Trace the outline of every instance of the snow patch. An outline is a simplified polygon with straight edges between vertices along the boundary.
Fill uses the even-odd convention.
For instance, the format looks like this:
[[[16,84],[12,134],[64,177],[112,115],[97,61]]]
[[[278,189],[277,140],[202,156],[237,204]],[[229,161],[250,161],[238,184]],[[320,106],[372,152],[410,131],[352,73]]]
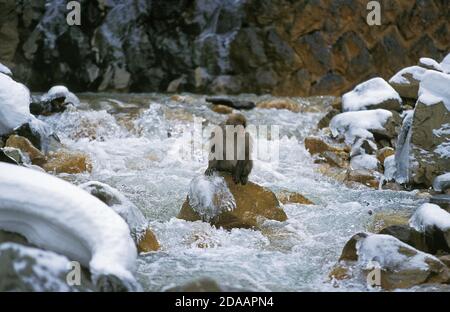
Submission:
[[[229,189],[224,178],[216,174],[209,176],[201,175],[193,179],[190,185],[189,198],[189,203],[192,209],[200,215],[204,221],[209,221],[223,212],[235,210],[236,206],[236,203],[233,195]]]
[[[123,219],[104,203],[77,187],[69,183],[48,174],[25,168],[7,164],[0,163],[0,229],[21,234],[29,241],[38,246],[64,255],[73,260],[78,261],[83,265],[90,268],[95,284],[101,278],[117,277],[127,289],[136,289],[138,286],[133,276],[137,254],[136,247],[130,235],[130,231]]]
[[[0,135],[8,134],[18,127],[27,122],[31,119],[30,109],[29,108],[31,100],[30,93],[27,87],[22,84],[18,83],[8,76],[0,73]]]
[[[380,78],[374,78],[358,85],[355,89],[343,95],[342,100],[343,110],[344,112],[353,111],[367,110],[369,107],[378,105],[388,100],[396,100],[400,103],[402,103],[401,97],[399,95],[384,79]]]
[[[414,80],[415,80],[420,82],[427,71],[427,69],[417,66],[410,66],[412,67],[408,67],[401,70],[392,77],[389,81],[389,83],[394,84],[400,84],[407,85],[411,84],[411,81],[404,76],[410,75]]]
[[[424,66],[429,69],[433,69],[439,71],[443,71],[441,65],[436,61],[434,59],[423,57],[424,58],[420,58],[419,63],[420,66]]]
[[[419,93],[419,101],[426,105],[433,105],[438,103],[442,101],[450,112],[450,75],[445,74],[435,71],[427,71],[424,76],[420,84]]]
[[[444,210],[437,205],[428,203],[421,205],[414,214],[409,221],[410,226],[420,232],[425,232],[429,228],[436,227],[444,232],[450,229],[450,213]]]
[[[450,74],[450,52],[443,60],[440,64],[441,67],[444,73]]]

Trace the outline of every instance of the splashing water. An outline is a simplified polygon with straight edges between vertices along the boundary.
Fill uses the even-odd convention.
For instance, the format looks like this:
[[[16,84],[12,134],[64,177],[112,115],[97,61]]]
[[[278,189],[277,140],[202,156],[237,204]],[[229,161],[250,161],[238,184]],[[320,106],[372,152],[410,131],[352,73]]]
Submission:
[[[221,286],[253,291],[324,291],[367,290],[365,285],[347,284],[334,289],[327,276],[339,257],[344,245],[352,235],[367,230],[373,222],[373,217],[368,212],[398,212],[409,215],[424,201],[417,198],[415,193],[371,190],[365,187],[350,188],[317,172],[318,167],[303,145],[304,138],[316,132],[316,125],[333,98],[323,97],[307,99],[293,98],[306,112],[297,114],[286,110],[273,110],[257,109],[243,112],[251,125],[280,125],[280,142],[279,161],[275,163],[256,160],[250,180],[277,192],[283,190],[301,193],[313,201],[315,205],[284,204],[288,218],[287,222],[266,221],[261,230],[235,229],[228,231],[211,227],[208,223],[183,221],[175,218],[188,194],[191,180],[204,172],[207,166],[207,156],[199,153],[187,160],[179,156],[179,150],[190,143],[191,138],[183,135],[182,129],[191,124],[194,117],[202,118],[205,124],[220,124],[226,117],[213,112],[202,96],[184,95],[174,102],[169,96],[156,94],[136,95],[87,94],[80,96],[82,108],[43,118],[55,128],[65,145],[89,154],[93,163],[93,173],[60,176],[77,184],[91,180],[104,182],[120,190],[145,214],[161,245],[161,251],[140,255],[138,263],[138,277],[146,291],[162,291],[204,277],[212,278]],[[241,99],[259,101],[271,98],[242,95]]]

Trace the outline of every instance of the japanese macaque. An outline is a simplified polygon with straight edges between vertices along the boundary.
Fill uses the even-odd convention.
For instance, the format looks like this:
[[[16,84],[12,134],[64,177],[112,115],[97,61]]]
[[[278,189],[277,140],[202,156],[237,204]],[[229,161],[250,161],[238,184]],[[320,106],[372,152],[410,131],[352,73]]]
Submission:
[[[251,159],[252,147],[252,139],[250,135],[246,130],[247,124],[246,118],[241,114],[231,114],[228,118],[226,122],[215,128],[212,133],[210,148],[209,164],[205,174],[210,175],[215,171],[232,173],[233,181],[237,184],[245,185],[248,181],[248,177],[253,167],[253,160]]]

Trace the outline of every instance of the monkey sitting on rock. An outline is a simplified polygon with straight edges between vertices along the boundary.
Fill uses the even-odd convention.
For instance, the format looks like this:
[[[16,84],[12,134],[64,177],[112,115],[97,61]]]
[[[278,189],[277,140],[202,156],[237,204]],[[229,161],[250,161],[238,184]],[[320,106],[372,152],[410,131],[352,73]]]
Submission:
[[[247,184],[249,176],[253,167],[253,160],[251,159],[252,147],[252,139],[250,135],[246,130],[247,124],[246,118],[241,114],[230,114],[226,122],[218,126],[213,131],[208,167],[205,173],[207,175],[212,175],[215,171],[231,173],[234,183],[243,185]]]

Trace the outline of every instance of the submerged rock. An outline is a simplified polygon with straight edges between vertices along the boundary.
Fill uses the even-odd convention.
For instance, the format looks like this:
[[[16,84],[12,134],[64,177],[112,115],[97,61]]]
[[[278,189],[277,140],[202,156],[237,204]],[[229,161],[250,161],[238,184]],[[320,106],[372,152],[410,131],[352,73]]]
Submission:
[[[365,284],[372,280],[368,275],[378,272],[380,277],[379,284],[383,289],[390,290],[401,288],[409,288],[417,285],[428,284],[448,283],[450,280],[450,271],[440,260],[433,256],[422,252],[404,243],[393,236],[377,234],[360,233],[351,238],[344,248],[339,261],[332,273],[331,277],[338,279],[350,279],[354,278]]]
[[[50,152],[47,157],[47,161],[41,166],[48,172],[61,173],[75,174],[92,171],[92,164],[90,159],[87,155],[80,152],[76,152],[62,149],[55,152]]]
[[[314,203],[310,200],[304,196],[295,192],[283,191],[278,194],[277,193],[277,197],[282,204],[293,204],[310,205],[314,205]]]
[[[270,100],[261,102],[257,104],[257,108],[264,109],[283,109],[291,111],[295,113],[301,112],[300,111],[300,106],[295,102],[291,100],[287,99],[276,99],[274,100]]]
[[[342,107],[344,112],[365,110],[378,109],[383,109],[396,111],[400,111],[402,106],[402,101],[398,93],[382,78],[374,78],[372,79],[360,84],[353,90],[347,93],[342,96]]]
[[[269,190],[254,183],[250,182],[245,185],[236,185],[233,181],[230,175],[224,174],[223,176],[201,177],[194,179],[191,183],[191,190],[187,199],[184,203],[177,218],[189,221],[196,221],[201,220],[206,221],[217,227],[222,227],[226,229],[239,228],[251,228],[258,227],[260,223],[267,219],[279,221],[286,221],[287,217],[274,193]]]
[[[219,104],[215,105],[213,105],[212,110],[217,113],[222,114],[229,114],[233,113],[233,108],[231,108],[231,107]]]

